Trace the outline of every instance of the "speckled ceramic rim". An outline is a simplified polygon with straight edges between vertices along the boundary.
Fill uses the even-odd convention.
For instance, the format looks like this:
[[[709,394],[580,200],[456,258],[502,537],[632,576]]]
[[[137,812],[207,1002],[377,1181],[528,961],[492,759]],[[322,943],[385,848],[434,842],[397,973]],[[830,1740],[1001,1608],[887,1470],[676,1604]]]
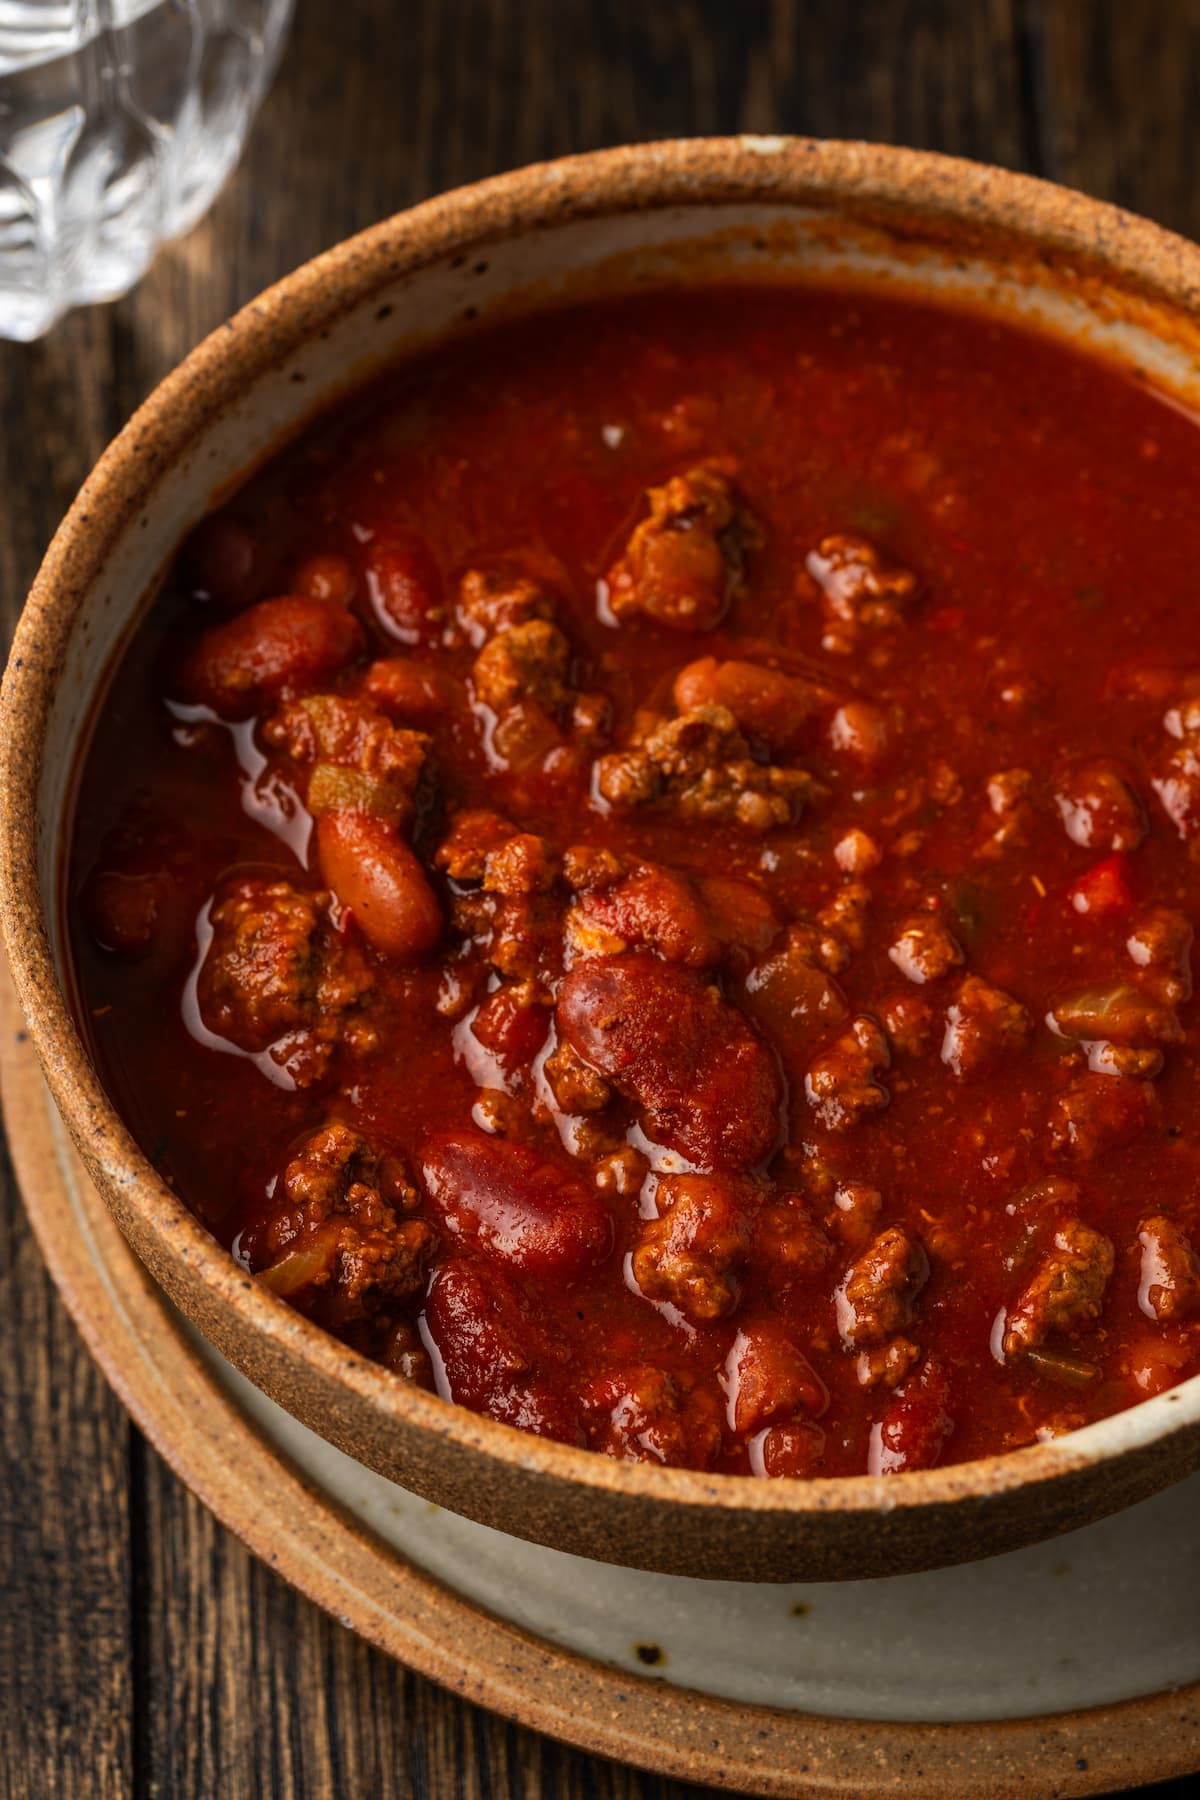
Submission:
[[[464,1600],[407,1562],[313,1489],[261,1438],[183,1336],[176,1319],[122,1238],[80,1164],[66,1181],[53,1128],[52,1106],[21,1022],[12,984],[0,958],[0,1080],[14,1165],[43,1254],[87,1345],[144,1434],[214,1514],[293,1586],[371,1643],[470,1700],[579,1747],[669,1775],[760,1795],[810,1800],[883,1800],[903,1788],[935,1800],[1005,1800],[1013,1794],[1082,1796],[1190,1772],[1200,1761],[1200,1685],[1117,1705],[1025,1720],[955,1725],[857,1721],[733,1704],[611,1668],[549,1644]]]
[[[626,1521],[632,1504],[648,1522],[660,1507],[702,1541],[732,1531],[741,1544],[809,1522],[830,1540],[833,1514],[862,1533],[873,1520],[895,1532],[909,1513],[927,1514],[934,1537],[979,1517],[979,1547],[1001,1548],[1102,1515],[1178,1478],[1200,1463],[1200,1379],[1065,1439],[988,1459],[882,1481],[866,1477],[772,1483],[611,1461],[476,1417],[365,1364],[241,1272],[160,1181],[114,1112],[80,1042],[49,947],[38,875],[38,785],[49,704],[72,625],[122,528],[153,504],[161,476],[233,397],[401,276],[553,224],[682,206],[785,204],[882,222],[902,237],[906,226],[965,248],[1011,246],[1012,256],[1079,275],[1133,308],[1145,301],[1173,312],[1190,335],[1200,316],[1200,250],[1142,220],[1045,183],[935,155],[869,145],[774,139],[690,140],[615,150],[525,169],[428,202],[337,247],[270,289],[204,342],[159,386],[100,460],[50,546],[21,618],[0,697],[0,914],[22,1004],[56,1101],[112,1207],[172,1292],[171,1268],[204,1285],[215,1313],[236,1314],[237,1332],[262,1346],[261,1369],[302,1365],[355,1414],[430,1435],[429,1463],[452,1447],[468,1462],[561,1491],[579,1518],[585,1500]],[[944,1557],[932,1540],[910,1568],[973,1553],[962,1540]],[[1004,1513],[1006,1527],[989,1538],[986,1519]],[[860,1571],[833,1555],[832,1574]],[[588,1550],[566,1532],[561,1547]],[[1038,1522],[1013,1528],[1018,1511]]]

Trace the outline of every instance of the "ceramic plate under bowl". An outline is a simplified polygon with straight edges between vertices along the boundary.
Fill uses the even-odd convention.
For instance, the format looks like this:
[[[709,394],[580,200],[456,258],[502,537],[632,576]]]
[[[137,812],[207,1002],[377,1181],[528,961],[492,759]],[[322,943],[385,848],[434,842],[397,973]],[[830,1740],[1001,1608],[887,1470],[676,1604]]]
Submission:
[[[933,1574],[809,1587],[710,1582],[615,1569],[504,1536],[417,1499],[316,1437],[235,1372],[172,1311],[128,1248],[78,1160],[46,1091],[5,973],[0,991],[0,1074],[13,1159],[37,1236],[69,1308],[99,1363],[154,1445],[221,1520],[294,1585],[376,1645],[471,1698],[579,1746],[677,1776],[762,1795],[814,1797],[905,1793],[982,1800],[1015,1794],[1082,1795],[1189,1771],[1200,1764],[1199,1478],[1048,1545]]]

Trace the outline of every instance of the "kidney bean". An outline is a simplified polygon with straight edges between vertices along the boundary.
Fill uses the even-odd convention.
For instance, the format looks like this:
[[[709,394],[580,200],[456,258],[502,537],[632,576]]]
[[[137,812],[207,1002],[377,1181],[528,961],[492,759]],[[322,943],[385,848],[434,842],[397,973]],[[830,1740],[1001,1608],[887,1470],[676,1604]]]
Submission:
[[[768,1426],[751,1439],[748,1447],[752,1474],[767,1478],[802,1478],[816,1473],[823,1458],[825,1447],[825,1431],[809,1419]]]
[[[872,1428],[868,1451],[868,1473],[875,1475],[888,1475],[935,1466],[954,1422],[949,1409],[950,1383],[947,1371],[936,1359],[928,1358],[897,1388],[881,1420]]]
[[[721,1380],[727,1399],[727,1416],[730,1429],[740,1434],[752,1433],[766,1425],[799,1413],[818,1419],[828,1407],[829,1392],[810,1364],[776,1322],[766,1319],[743,1326],[737,1333],[724,1365]]]
[[[544,1044],[549,1024],[548,1008],[529,1000],[526,983],[510,982],[503,984],[483,1000],[471,1024],[472,1033],[499,1061],[506,1071],[532,1062]]]
[[[374,948],[400,959],[414,958],[433,947],[443,933],[442,911],[418,859],[389,822],[374,815],[355,811],[324,812],[317,821],[316,834],[322,878]]]
[[[373,611],[380,624],[403,644],[434,643],[440,638],[444,617],[442,582],[438,567],[425,541],[415,533],[394,527],[378,528],[363,553],[365,582]]]
[[[207,706],[223,718],[248,717],[266,701],[304,690],[331,676],[361,653],[365,644],[359,623],[341,608],[302,595],[267,599],[201,634],[185,645],[175,664],[169,690],[176,699]]]
[[[1065,831],[1075,844],[1092,850],[1123,854],[1137,849],[1147,834],[1148,822],[1144,803],[1119,765],[1107,758],[1095,758],[1075,763],[1060,771],[1055,784],[1055,799]]]
[[[126,872],[110,869],[95,869],[88,878],[81,893],[81,909],[91,935],[102,948],[123,961],[135,962],[151,955],[164,931],[164,914],[172,914],[166,921],[169,937],[176,938],[174,913],[181,910],[182,904],[176,885],[166,872]]]
[[[582,895],[578,903],[584,941],[589,929],[596,929],[626,943],[651,948],[666,960],[704,969],[717,963],[721,948],[707,921],[692,882],[656,865],[641,867],[611,887],[595,889]]]
[[[404,657],[378,659],[370,665],[363,680],[362,689],[364,696],[385,713],[406,723],[425,726],[434,724],[451,710],[457,691],[453,677],[435,666]]]
[[[356,578],[354,570],[345,557],[332,552],[313,554],[303,559],[296,567],[291,577],[291,592],[336,605],[348,606],[354,597]]]
[[[728,959],[743,968],[769,948],[778,935],[781,927],[779,914],[769,897],[760,889],[747,881],[725,876],[704,876],[697,879],[697,886],[711,925]]]
[[[464,1246],[476,1243],[486,1255],[530,1275],[571,1281],[609,1255],[613,1241],[612,1219],[598,1193],[570,1171],[544,1160],[524,1145],[466,1132],[439,1136],[426,1143],[422,1157],[422,1175],[428,1194],[450,1234]]]
[[[558,996],[558,1031],[578,1053],[643,1110],[645,1127],[651,1138],[702,1168],[748,1168],[766,1159],[779,1139],[782,1084],[775,1059],[741,1014],[699,976],[651,957],[628,954],[580,962],[565,978]]]
[[[570,1442],[583,1442],[579,1420],[569,1401],[554,1392],[546,1376],[562,1359],[541,1329],[528,1302],[502,1268],[492,1265],[485,1269],[472,1259],[458,1258],[443,1264],[436,1272],[427,1298],[424,1316],[425,1329],[435,1352],[435,1383],[442,1396],[515,1427]]]
[[[749,661],[723,661],[708,656],[686,666],[676,677],[673,691],[676,705],[681,714],[702,705],[724,705],[748,735],[761,740],[771,749],[785,752],[794,749],[806,735],[806,729],[814,714],[835,702],[837,696],[811,683]]]
[[[229,609],[246,604],[251,599],[259,576],[260,553],[256,537],[247,525],[225,513],[217,513],[205,519],[195,528],[182,552],[182,569],[191,598]]]

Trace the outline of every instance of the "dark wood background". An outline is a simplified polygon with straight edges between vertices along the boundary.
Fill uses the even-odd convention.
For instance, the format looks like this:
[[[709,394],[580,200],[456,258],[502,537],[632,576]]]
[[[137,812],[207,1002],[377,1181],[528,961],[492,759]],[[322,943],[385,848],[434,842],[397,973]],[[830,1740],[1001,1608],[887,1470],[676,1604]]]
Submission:
[[[293,40],[240,169],[206,223],[163,254],[137,293],[112,307],[74,316],[35,347],[0,346],[0,599],[6,636],[45,544],[90,464],[147,391],[195,341],[262,286],[341,237],[432,192],[545,156],[638,138],[741,130],[866,137],[956,152],[1057,178],[1199,237],[1200,0],[594,0],[300,0]],[[149,1451],[89,1361],[42,1269],[5,1162],[0,1178],[0,1792],[6,1798],[374,1796],[392,1800],[682,1800],[698,1791],[581,1756],[465,1705],[365,1647],[248,1557]],[[1159,1794],[1196,1792],[1180,1781]]]

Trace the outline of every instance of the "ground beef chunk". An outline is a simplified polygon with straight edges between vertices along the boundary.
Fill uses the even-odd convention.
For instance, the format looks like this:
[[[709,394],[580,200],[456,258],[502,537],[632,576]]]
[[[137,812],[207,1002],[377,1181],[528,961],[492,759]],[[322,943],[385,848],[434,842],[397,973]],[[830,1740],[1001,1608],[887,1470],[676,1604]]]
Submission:
[[[1031,773],[1023,768],[998,772],[987,780],[986,794],[991,816],[989,846],[993,853],[1024,843],[1033,818],[1033,809],[1029,796],[1034,782]]]
[[[1142,1219],[1137,1238],[1142,1251],[1138,1300],[1142,1312],[1161,1323],[1172,1323],[1200,1312],[1200,1261],[1190,1240],[1177,1223],[1166,1215],[1156,1214]]]
[[[1088,1073],[1072,1083],[1052,1101],[1049,1120],[1049,1144],[1053,1153],[1081,1164],[1135,1140],[1147,1126],[1154,1108],[1153,1092],[1147,1082],[1122,1075]]]
[[[570,772],[606,738],[612,709],[605,695],[578,693],[571,680],[571,649],[563,632],[549,618],[534,616],[504,627],[481,646],[472,669],[472,693],[485,727],[489,754],[495,765],[518,773],[557,757],[560,772]]]
[[[883,1388],[894,1389],[902,1382],[921,1355],[920,1346],[907,1337],[897,1336],[880,1345],[859,1352],[855,1364],[856,1377],[860,1385],[866,1388]]]
[[[612,1100],[612,1089],[602,1076],[581,1058],[569,1043],[561,1042],[542,1064],[544,1075],[559,1110],[569,1114],[588,1115],[603,1110]]]
[[[557,860],[546,841],[532,833],[519,833],[488,854],[482,884],[483,894],[493,900],[492,925],[485,952],[496,971],[509,978],[537,983],[547,999],[546,986],[556,975],[561,964],[561,921],[559,900],[554,890],[558,872]]]
[[[462,577],[456,608],[456,619],[476,649],[488,639],[515,627],[554,618],[555,604],[553,597],[537,583],[523,576],[494,570],[470,570]]]
[[[775,1294],[783,1296],[794,1286],[812,1282],[824,1272],[832,1253],[832,1246],[826,1234],[810,1215],[804,1199],[796,1192],[774,1192],[767,1195],[751,1218],[748,1263]]]
[[[266,742],[309,770],[305,804],[316,815],[333,810],[360,810],[380,814],[403,826],[412,818],[415,795],[432,742],[425,733],[399,727],[362,700],[324,693],[288,703],[268,719],[262,730]]]
[[[503,846],[518,834],[518,828],[500,815],[483,810],[464,810],[454,817],[450,830],[435,854],[434,861],[453,881],[464,883],[478,883],[483,881],[489,854]]]
[[[1148,825],[1145,808],[1128,775],[1110,758],[1094,758],[1072,764],[1058,773],[1055,782],[1055,799],[1063,826],[1071,840],[1082,847],[1100,852],[1128,852],[1137,848],[1146,836]]]
[[[409,1303],[423,1292],[427,1265],[437,1246],[436,1232],[425,1221],[408,1216],[418,1203],[418,1194],[399,1158],[378,1156],[363,1135],[336,1121],[313,1133],[286,1166],[281,1181],[281,1204],[245,1243],[252,1266],[267,1286],[335,1328],[379,1310]]]
[[[1183,1033],[1178,1017],[1170,1006],[1126,981],[1107,985],[1072,989],[1056,998],[1046,1021],[1058,1035],[1069,1040],[1133,1047],[1157,1044],[1171,1045],[1182,1041]]]
[[[976,975],[965,977],[947,1013],[941,1052],[942,1060],[956,1076],[971,1076],[992,1067],[1001,1057],[1024,1044],[1030,1029],[1030,1018],[1025,1008],[1011,996]]]
[[[473,664],[472,681],[476,700],[500,716],[524,701],[533,703],[552,714],[564,705],[569,691],[567,678],[570,655],[568,641],[556,625],[544,619],[534,619],[503,631],[484,645]]]
[[[740,1294],[740,1276],[749,1240],[749,1214],[757,1196],[745,1183],[715,1175],[677,1175],[660,1177],[655,1194],[656,1217],[644,1222],[631,1256],[631,1273],[644,1297],[672,1305],[690,1322],[700,1324],[729,1315],[736,1307]]]
[[[717,625],[742,587],[745,553],[763,541],[753,518],[737,498],[729,476],[717,465],[702,465],[646,492],[650,515],[636,526],[621,556],[608,573],[601,595],[610,615],[619,621],[638,614],[673,629],[706,632]]]
[[[651,956],[629,954],[581,960],[563,979],[557,998],[558,1035],[620,1092],[639,1106],[649,1138],[701,1168],[745,1169],[764,1161],[778,1143],[783,1092],[776,1061],[742,1015],[700,976]]]
[[[962,948],[941,919],[934,914],[923,913],[908,921],[903,927],[888,951],[889,958],[910,981],[921,984],[941,978],[963,963],[964,958]]]
[[[934,1020],[932,1008],[924,999],[911,993],[902,992],[886,997],[880,1006],[879,1012],[893,1051],[905,1056],[916,1057],[924,1054],[928,1048],[932,1037]]]
[[[566,884],[576,892],[586,892],[611,886],[620,880],[626,872],[626,863],[611,850],[590,844],[576,844],[568,847],[563,854],[563,873]]]
[[[878,865],[882,858],[882,852],[874,839],[857,827],[852,827],[841,836],[834,848],[834,858],[839,868],[848,875],[863,875]]]
[[[1139,970],[1138,985],[1166,1007],[1185,1003],[1192,995],[1191,952],[1194,932],[1191,922],[1180,912],[1156,906],[1140,916],[1125,941],[1128,954]]]
[[[543,1004],[549,999],[549,984],[557,977],[561,964],[561,903],[557,890],[560,862],[545,838],[521,831],[497,814],[475,810],[459,813],[433,859],[459,887],[452,900],[452,913],[459,930],[474,940],[479,953],[507,980],[532,984],[531,999]]]
[[[867,915],[870,902],[870,890],[862,880],[846,880],[817,916],[819,923],[844,946],[837,963],[827,965],[837,970],[849,961],[851,952],[861,951],[865,944]]]
[[[358,1055],[376,1048],[379,1037],[365,1010],[372,986],[372,976],[358,947],[330,925],[328,893],[296,890],[289,882],[252,877],[233,882],[219,892],[208,914],[213,936],[198,975],[197,999],[204,1026],[252,1054],[266,1052],[297,1087],[307,1087],[325,1076],[339,1043]]]
[[[882,1204],[882,1193],[878,1189],[859,1182],[840,1182],[835,1189],[833,1196],[833,1209],[826,1220],[847,1248],[862,1248],[870,1241]]]
[[[581,1391],[581,1401],[590,1447],[619,1460],[653,1462],[674,1466],[703,1469],[711,1466],[721,1448],[720,1410],[716,1395],[649,1364],[638,1364],[595,1377]]]
[[[807,1097],[825,1128],[839,1132],[850,1130],[864,1115],[888,1105],[889,1093],[877,1077],[890,1065],[890,1053],[884,1032],[873,1018],[864,1015],[854,1018],[844,1032],[810,1064],[804,1084]]]
[[[1074,1217],[1059,1225],[1050,1248],[1041,1256],[1037,1268],[1006,1318],[1002,1341],[1004,1357],[1013,1358],[1040,1347],[1054,1333],[1073,1331],[1096,1320],[1114,1264],[1113,1246],[1107,1237]]]
[[[900,1227],[891,1227],[879,1234],[859,1257],[851,1263],[835,1293],[838,1329],[846,1349],[865,1350],[880,1346],[907,1328],[912,1319],[914,1301],[930,1275],[928,1259],[921,1242]]]
[[[1151,785],[1170,820],[1185,840],[1195,837],[1200,828],[1200,698],[1189,698],[1167,710],[1162,723],[1172,744],[1158,759]]]
[[[856,643],[862,629],[892,628],[902,621],[917,592],[918,582],[911,572],[886,563],[879,550],[866,539],[850,535],[832,535],[824,538],[806,560],[807,572],[820,591],[827,625],[823,648],[847,654]]]
[[[757,833],[790,823],[822,790],[808,772],[755,762],[731,712],[720,706],[700,706],[672,719],[656,718],[629,749],[600,757],[596,765],[596,791],[616,811],[630,811],[643,805],[669,808],[682,819],[699,823],[732,823]]]

